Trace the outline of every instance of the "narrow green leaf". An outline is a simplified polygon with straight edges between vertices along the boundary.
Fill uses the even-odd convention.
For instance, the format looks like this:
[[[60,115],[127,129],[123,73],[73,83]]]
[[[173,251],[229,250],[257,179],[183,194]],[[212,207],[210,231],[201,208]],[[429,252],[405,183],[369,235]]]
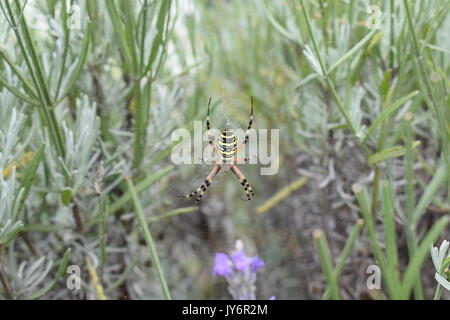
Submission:
[[[403,281],[402,290],[403,299],[408,299],[410,295],[413,286],[417,277],[420,277],[421,271],[422,266],[425,260],[428,255],[430,246],[434,243],[449,222],[449,218],[446,216],[444,216],[435,223],[431,229],[426,235],[421,242],[410,261],[404,273]]]
[[[382,207],[384,220],[385,236],[386,247],[388,262],[388,264],[392,264],[393,270],[396,270],[398,265],[398,260],[396,244],[396,235],[394,213],[393,201],[392,196],[392,192],[390,183],[384,183],[382,190]]]
[[[155,217],[151,217],[147,219],[149,223],[150,222],[152,223],[155,222],[160,221],[164,219],[182,214],[186,213],[193,212],[197,211],[199,208],[198,206],[193,206],[195,207],[184,207],[173,210],[166,213],[160,216]]]
[[[73,195],[73,190],[69,187],[68,187],[64,189],[63,190],[61,193],[61,200],[63,204],[67,206],[71,203]]]
[[[11,68],[11,69],[21,81],[24,87],[25,91],[29,93],[34,99],[38,98],[38,94],[37,94],[35,89],[31,83],[29,79],[27,79],[23,72],[20,69],[12,60],[3,48],[0,47],[0,55],[6,62]]]
[[[383,99],[384,101],[388,95],[389,89],[391,86],[392,74],[392,70],[390,69],[385,71],[382,83],[380,84],[379,89],[380,94]]]
[[[367,43],[378,30],[374,29],[370,32],[362,39],[351,49],[340,58],[328,69],[328,73],[330,73],[335,69],[341,64],[348,59],[353,55],[362,47]]]
[[[398,146],[394,147],[388,148],[373,154],[368,158],[368,163],[371,165],[375,164],[382,161],[393,158],[403,156],[405,153],[405,148],[402,146]],[[420,141],[416,141],[412,144],[414,148],[418,146],[420,143]]]
[[[136,191],[132,182],[130,179],[127,179],[129,189],[134,205],[137,216],[142,229],[145,241],[146,241],[150,256],[157,272],[160,282],[163,293],[166,300],[171,300],[171,297],[158,256],[147,222],[139,200],[137,197]]]
[[[153,69],[155,69],[152,76],[155,77],[158,68],[159,62],[155,65],[156,58],[160,50],[165,47],[168,29],[169,20],[170,16],[171,0],[167,0],[161,2],[159,11],[157,16],[156,25],[156,34],[152,42],[149,56],[147,64],[145,69],[145,73]],[[163,57],[162,53],[159,58],[159,61],[161,61]]]
[[[382,190],[382,207],[383,213],[385,234],[386,252],[387,261],[386,262],[387,271],[385,276],[392,285],[391,298],[396,299],[400,299],[400,278],[398,270],[398,257],[396,243],[396,234],[394,214],[393,193],[390,183],[384,183]]]
[[[28,97],[27,95],[23,93],[15,86],[11,86],[3,76],[3,75],[0,74],[0,87],[2,86],[9,90],[12,93],[17,97],[22,100],[31,104],[32,105],[36,106],[39,105],[39,102],[33,98]]]
[[[417,90],[412,92],[397,100],[388,106],[383,109],[383,110],[373,122],[369,128],[362,142],[366,142],[368,139],[374,132],[379,125],[389,116],[399,108],[406,102],[410,99],[418,94],[420,92]]]
[[[375,224],[375,217],[373,217],[370,203],[366,188],[358,184],[354,184],[352,188],[359,205],[361,212],[369,237],[371,245],[375,255],[376,260],[380,265],[382,269],[385,269],[385,258],[377,237],[377,234]]]
[[[331,259],[328,243],[323,230],[314,230],[313,237],[315,241],[320,260],[323,272],[327,280],[327,282],[330,288],[330,295],[333,300],[340,300],[339,287],[333,268],[333,265]]]
[[[20,187],[24,189],[24,193],[19,206],[18,214],[20,214],[21,209],[23,205],[29,194],[31,187],[36,176],[36,172],[40,164],[44,157],[45,145],[42,145],[34,155],[32,159],[26,169],[22,179]]]
[[[92,23],[88,21],[87,28],[81,45],[81,49],[75,66],[71,68],[69,74],[68,74],[64,83],[64,87],[61,94],[54,99],[58,102],[57,103],[61,101],[67,94],[70,91],[77,80],[86,62],[90,41],[91,43]]]
[[[450,256],[449,256],[445,258],[442,263],[440,273],[444,273],[446,269],[450,266]]]
[[[274,195],[265,201],[263,204],[256,208],[256,212],[260,214],[261,213],[267,212],[269,210],[281,201],[286,198],[293,192],[298,189],[302,187],[307,183],[308,179],[309,178],[303,177],[301,177],[283,188]]]
[[[135,11],[134,6],[134,1],[119,1],[122,8],[122,12],[124,12],[125,21],[124,26],[124,34],[126,42],[130,52],[131,62],[132,62],[133,72],[137,73],[138,64],[137,51],[136,46],[137,48],[137,43],[135,37],[136,30],[136,26],[134,12]]]
[[[362,219],[358,219],[346,241],[344,248],[341,254],[334,270],[334,277],[338,280],[346,262],[359,236],[364,225],[364,221]],[[330,299],[330,287],[328,287],[323,296],[324,301]]]
[[[438,170],[437,170],[429,184],[426,187],[423,194],[418,203],[414,211],[412,220],[414,225],[416,224],[420,217],[425,211],[427,206],[428,206],[435,196],[438,190],[445,180],[447,175],[445,166],[440,166]]]
[[[118,12],[117,5],[115,0],[111,0],[105,2],[106,7],[110,18],[114,28],[114,31],[118,39],[118,43],[124,60],[125,68],[128,72],[131,72],[133,63],[132,64],[132,59],[130,51],[125,35],[123,25]]]

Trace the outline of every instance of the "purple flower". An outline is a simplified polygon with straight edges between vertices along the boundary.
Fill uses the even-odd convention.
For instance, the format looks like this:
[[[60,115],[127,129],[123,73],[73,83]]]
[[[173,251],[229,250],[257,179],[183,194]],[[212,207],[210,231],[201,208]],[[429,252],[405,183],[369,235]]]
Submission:
[[[215,260],[213,272],[214,275],[218,275],[226,277],[231,274],[232,269],[231,266],[231,261],[228,255],[224,253],[216,253],[215,256]]]
[[[268,299],[271,300],[276,300],[276,296],[272,296]]]
[[[252,258],[246,256],[243,250],[239,250],[234,253],[233,253],[232,257],[235,268],[240,271],[244,272],[249,268],[252,263]]]
[[[257,272],[266,265],[263,260],[257,256],[250,256],[246,255],[243,246],[242,241],[238,240],[236,243],[235,249],[229,254],[219,252],[215,254],[215,261],[213,271],[213,275],[225,276],[228,286],[228,290],[234,300],[239,300],[243,299],[248,300],[256,300],[256,288]],[[276,296],[272,296],[269,300],[274,300]]]
[[[251,262],[251,268],[252,272],[256,272],[265,265],[264,261],[257,256],[253,258]]]

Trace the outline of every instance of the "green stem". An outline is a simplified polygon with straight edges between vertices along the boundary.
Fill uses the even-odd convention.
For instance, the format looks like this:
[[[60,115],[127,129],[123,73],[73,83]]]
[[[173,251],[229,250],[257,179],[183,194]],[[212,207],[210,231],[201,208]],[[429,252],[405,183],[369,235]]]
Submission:
[[[438,282],[433,299],[434,300],[439,300],[441,299],[442,291],[442,287]]]
[[[23,101],[28,103],[34,106],[39,106],[39,102],[21,92],[20,91],[16,86],[9,85],[6,79],[0,74],[0,86],[3,86],[18,98]]]
[[[313,234],[314,239],[316,243],[316,245],[320,259],[322,270],[327,280],[330,289],[330,295],[333,300],[340,300],[339,288],[336,274],[333,269],[329,248],[325,235],[323,230],[315,230]]]
[[[36,91],[31,83],[26,77],[20,69],[14,63],[11,58],[6,52],[5,50],[0,48],[0,55],[6,62],[11,68],[11,69],[17,76],[22,83],[26,92],[34,99],[38,99],[38,95]]]
[[[378,207],[379,194],[381,175],[381,169],[378,164],[375,164],[375,173],[373,182],[372,199],[371,207],[372,215],[375,216],[377,215]]]
[[[337,264],[334,270],[334,275],[337,280],[339,277],[349,256],[358,236],[359,236],[364,225],[364,221],[362,219],[358,219],[349,236],[347,240],[343,250],[340,256]],[[328,287],[323,296],[323,300],[329,300],[331,291],[329,287]]]
[[[153,240],[153,239],[147,224],[145,215],[142,209],[140,202],[138,198],[132,181],[128,177],[127,181],[128,185],[133,201],[136,213],[140,224],[143,231],[144,238],[147,244],[150,256],[155,267],[158,275],[163,293],[166,300],[171,300],[170,292],[169,291],[163,272]]]
[[[390,56],[390,68],[393,69],[394,67],[394,47],[395,39],[394,20],[395,0],[390,0],[390,46],[389,50]]]
[[[379,264],[386,283],[389,294],[392,297],[398,297],[398,285],[393,277],[389,276],[389,270],[385,255],[379,242],[377,236],[377,232],[375,222],[375,218],[372,213],[371,207],[368,199],[367,191],[361,185],[355,184],[353,186],[353,190],[357,199],[361,212],[363,218],[366,224],[366,230],[367,230],[371,246],[377,263]]]
[[[64,33],[64,45],[63,50],[62,61],[59,75],[56,87],[56,91],[54,97],[55,100],[57,100],[59,95],[64,74],[65,74],[66,70],[66,66],[67,58],[69,50],[70,30],[67,25],[68,18],[66,1],[62,1],[61,4],[61,9],[62,21]],[[73,4],[73,0],[71,0],[70,6],[74,5]]]
[[[416,228],[414,221],[414,210],[415,206],[414,195],[414,172],[413,163],[414,159],[413,136],[411,125],[412,117],[412,113],[407,113],[404,118],[403,124],[404,128],[405,155],[406,167],[406,197],[407,195],[406,204],[406,223],[405,227],[407,246],[410,259],[415,255],[417,247]],[[419,276],[414,286],[414,293],[417,299],[424,300],[423,287]]]
[[[141,82],[137,80],[135,82],[135,95],[136,99],[135,126],[135,131],[134,152],[133,165],[136,170],[139,171],[145,151],[146,143],[146,134],[148,125],[149,117],[149,106],[151,98],[152,82],[149,78],[141,89]]]
[[[102,269],[103,271],[103,267],[107,264],[107,262],[106,241],[105,214],[107,210],[107,203],[108,199],[104,195],[100,195],[99,198],[99,212],[100,218],[99,227],[100,249],[100,253]]]
[[[142,17],[141,38],[140,53],[139,66],[139,70],[143,70],[142,69],[145,63],[144,61],[145,53],[145,43],[146,45],[145,39],[147,27],[147,20],[148,4],[148,0],[145,0],[143,6],[142,10],[143,14]]]

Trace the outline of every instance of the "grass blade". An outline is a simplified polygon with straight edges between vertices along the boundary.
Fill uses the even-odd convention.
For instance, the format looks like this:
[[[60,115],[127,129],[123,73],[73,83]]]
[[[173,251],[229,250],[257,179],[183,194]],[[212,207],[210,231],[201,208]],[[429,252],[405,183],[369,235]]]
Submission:
[[[256,208],[256,212],[258,213],[262,213],[266,212],[276,205],[278,203],[289,196],[292,192],[300,188],[306,184],[308,180],[305,176],[301,178],[296,180],[288,185],[271,197],[260,206]]]
[[[411,259],[404,273],[402,288],[402,295],[403,299],[409,299],[410,293],[416,281],[417,277],[420,277],[421,268],[429,252],[429,249],[436,240],[447,225],[449,221],[448,217],[444,216],[436,222],[421,242],[416,251],[414,255]]]
[[[322,270],[327,280],[327,282],[330,288],[330,295],[331,299],[336,300],[340,300],[339,288],[336,275],[333,269],[331,258],[327,241],[323,230],[315,230],[313,233],[313,237],[315,241],[317,249],[320,259]]]
[[[364,225],[364,221],[362,219],[358,219],[351,232],[346,242],[343,250],[341,254],[334,270],[334,275],[336,279],[339,279],[340,275],[349,256]],[[323,296],[324,301],[330,299],[330,288],[328,287]]]
[[[397,146],[395,147],[387,148],[371,155],[370,155],[368,159],[368,164],[373,165],[382,161],[402,156],[405,154],[405,148],[402,146]],[[412,144],[414,148],[418,146],[420,143],[420,141],[416,141]]]
[[[36,172],[40,164],[44,157],[45,145],[42,145],[39,149],[34,155],[31,161],[25,171],[20,187],[24,189],[24,193],[20,203],[18,212],[20,213],[25,201],[29,194],[32,185],[36,176]]]
[[[328,72],[329,74],[341,64],[348,59],[353,55],[362,47],[367,43],[378,30],[374,29],[371,31],[361,40],[351,49],[340,58],[330,67],[329,66]]]
[[[373,122],[369,128],[362,142],[366,142],[374,132],[379,125],[389,116],[405,103],[419,93],[417,90],[412,92],[397,100],[390,105],[383,109],[383,110],[377,117]]]
[[[62,100],[72,88],[75,83],[79,77],[84,65],[85,65],[91,40],[92,27],[92,23],[88,22],[86,31],[81,45],[81,49],[75,66],[67,76],[67,80],[65,82],[64,87],[60,96],[57,91],[57,95],[55,98],[56,103]]]
[[[384,183],[382,190],[382,207],[383,213],[385,234],[386,252],[387,261],[386,262],[386,267],[388,270],[385,277],[389,277],[389,281],[393,284],[392,289],[393,289],[392,296],[393,299],[400,299],[400,279],[398,269],[399,267],[398,262],[398,258],[396,242],[396,232],[394,214],[393,194],[392,187],[390,183]]]
[[[427,206],[430,204],[441,185],[445,182],[446,178],[446,170],[445,166],[440,166],[434,175],[432,179],[425,189],[423,194],[418,203],[413,213],[412,222],[415,226],[421,216],[425,211]]]
[[[137,197],[136,191],[132,182],[130,179],[127,179],[129,189],[134,205],[139,222],[143,231],[143,233],[149,252],[150,256],[155,267],[158,275],[163,293],[166,300],[171,300],[171,298],[165,278],[159,260],[156,249],[154,245],[152,236],[148,227],[145,215],[142,210],[140,202]]]
[[[193,212],[197,211],[199,208],[198,206],[193,206],[195,207],[185,207],[176,209],[169,212],[160,216],[155,217],[151,217],[146,220],[150,223],[151,223],[160,221],[165,219],[171,217],[186,213]]]
[[[130,50],[128,46],[127,41],[125,37],[125,33],[123,29],[123,25],[119,15],[117,6],[116,1],[112,0],[110,1],[106,1],[105,3],[109,16],[114,27],[115,34],[117,35],[119,45],[122,55],[124,61],[125,69],[129,74],[132,70],[132,64],[133,66]]]

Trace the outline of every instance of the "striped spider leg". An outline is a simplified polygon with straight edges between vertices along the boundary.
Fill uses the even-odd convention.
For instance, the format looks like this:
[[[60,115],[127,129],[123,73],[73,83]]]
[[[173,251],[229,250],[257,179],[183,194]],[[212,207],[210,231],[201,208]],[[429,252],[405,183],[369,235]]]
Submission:
[[[208,175],[203,184],[193,192],[191,194],[184,196],[184,198],[188,198],[192,197],[197,194],[198,194],[196,201],[197,204],[201,199],[206,190],[210,185],[212,181],[217,174],[221,169],[221,165],[215,165]]]
[[[208,105],[206,122],[208,134],[208,140],[209,144],[212,147],[215,154],[218,154],[218,152],[213,140],[213,138],[211,134],[210,119],[210,112],[211,96],[209,99]]]
[[[214,143],[213,136],[211,135],[210,118],[210,110],[211,100],[212,98],[210,97],[208,102],[207,115],[206,120],[206,124],[208,135],[208,142],[211,147],[216,155],[219,155],[218,151]],[[201,157],[198,158],[202,161],[208,162],[207,161],[205,158]],[[213,160],[214,163],[218,162],[215,160]]]
[[[230,168],[231,170],[240,181],[241,184],[244,188],[247,198],[247,200],[251,200],[251,196],[254,196],[254,193],[247,180],[240,170],[239,170],[235,164],[233,164]]]
[[[241,144],[237,149],[236,154],[237,154],[242,147],[249,141],[249,135],[253,122],[253,97],[251,97],[251,110],[248,127],[247,128],[244,140]],[[247,159],[246,159],[247,161],[249,160]]]
[[[253,120],[253,99],[251,99],[251,111],[249,123],[244,140],[241,145],[237,148],[237,141],[235,133],[233,129],[226,128],[221,131],[215,145],[211,134],[210,119],[210,111],[211,97],[208,103],[208,109],[206,123],[209,143],[212,147],[215,154],[219,156],[219,159],[212,160],[215,164],[215,165],[208,175],[206,179],[202,185],[189,195],[184,196],[184,198],[189,198],[198,194],[196,201],[198,203],[217,174],[222,169],[225,171],[231,170],[238,179],[243,187],[247,197],[247,200],[250,200],[254,193],[247,180],[240,170],[238,169],[236,165],[239,161],[244,160],[244,162],[248,162],[249,158],[240,159],[236,158],[237,153],[243,145],[247,143],[249,139],[249,132],[251,128]]]

